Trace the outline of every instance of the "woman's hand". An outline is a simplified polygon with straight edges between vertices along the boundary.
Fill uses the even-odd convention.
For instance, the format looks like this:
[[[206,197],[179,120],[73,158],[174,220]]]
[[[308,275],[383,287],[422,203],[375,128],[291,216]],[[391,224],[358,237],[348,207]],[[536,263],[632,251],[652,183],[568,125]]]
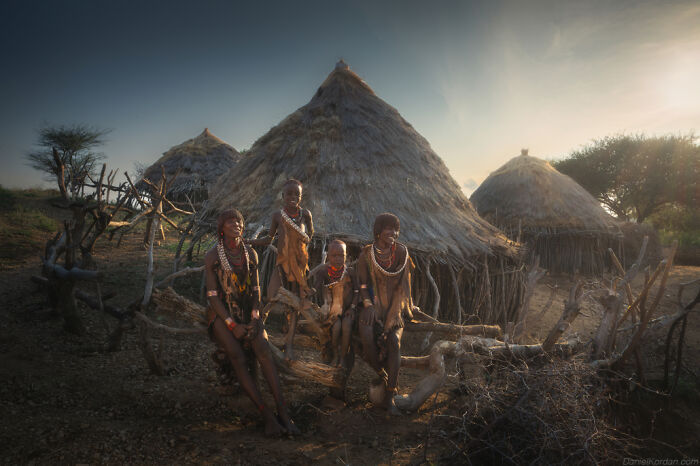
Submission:
[[[248,332],[248,326],[246,325],[238,324],[231,330],[234,337],[238,340],[239,340],[246,336]]]
[[[366,307],[361,311],[360,316],[360,324],[367,326],[372,326],[376,319],[376,311],[373,305],[371,305]]]

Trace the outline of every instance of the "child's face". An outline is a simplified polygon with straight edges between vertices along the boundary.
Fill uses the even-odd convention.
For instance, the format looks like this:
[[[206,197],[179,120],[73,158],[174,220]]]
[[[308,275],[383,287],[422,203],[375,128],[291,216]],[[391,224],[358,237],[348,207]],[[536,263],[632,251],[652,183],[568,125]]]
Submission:
[[[346,247],[343,245],[339,245],[335,243],[330,246],[327,256],[328,263],[335,268],[340,268],[345,264],[346,258]]]
[[[291,184],[284,188],[283,195],[283,201],[285,206],[289,208],[297,208],[301,202],[302,194],[302,190],[300,186],[296,184]]]

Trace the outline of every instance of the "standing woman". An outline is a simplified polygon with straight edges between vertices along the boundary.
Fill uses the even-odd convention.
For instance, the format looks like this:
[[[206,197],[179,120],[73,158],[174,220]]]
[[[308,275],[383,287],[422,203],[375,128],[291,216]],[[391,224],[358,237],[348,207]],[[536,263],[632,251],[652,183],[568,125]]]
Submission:
[[[373,228],[374,242],[364,247],[358,259],[357,272],[363,309],[360,314],[359,331],[363,349],[363,357],[377,373],[386,379],[386,389],[383,406],[392,414],[400,414],[394,402],[394,396],[397,392],[398,378],[401,360],[400,344],[404,325],[404,317],[412,320],[411,272],[414,267],[406,246],[397,241],[400,229],[399,219],[394,214],[384,213],[376,217]]]
[[[244,220],[242,214],[234,209],[227,209],[219,215],[217,223],[218,242],[205,256],[205,266],[208,307],[209,334],[224,351],[231,363],[241,386],[262,414],[265,421],[265,432],[269,435],[279,434],[285,430],[290,434],[299,434],[298,430],[289,416],[286,404],[282,394],[278,374],[269,346],[266,333],[259,315],[260,299],[260,288],[258,278],[258,258],[255,250],[245,245],[242,239]],[[257,358],[277,405],[278,417],[265,405],[248,362],[254,365],[255,361],[246,358]]]

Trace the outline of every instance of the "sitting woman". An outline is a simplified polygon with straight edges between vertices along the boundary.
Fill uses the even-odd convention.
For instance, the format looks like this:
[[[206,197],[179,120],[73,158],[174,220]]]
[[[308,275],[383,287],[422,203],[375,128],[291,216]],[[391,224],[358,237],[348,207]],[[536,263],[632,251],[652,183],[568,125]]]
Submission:
[[[414,267],[406,247],[397,241],[400,228],[399,218],[390,213],[385,213],[376,217],[373,228],[374,242],[364,247],[358,259],[357,272],[363,306],[360,316],[359,331],[363,349],[363,356],[373,369],[386,380],[386,391],[384,397],[384,407],[392,414],[399,413],[393,399],[397,391],[398,377],[401,360],[400,344],[404,325],[404,317],[410,320],[412,316],[411,273]]]
[[[264,417],[266,434],[271,435],[282,433],[299,434],[298,430],[290,418],[283,396],[276,367],[269,346],[266,333],[259,315],[260,291],[258,276],[258,259],[255,251],[243,243],[244,218],[236,209],[227,209],[219,215],[217,225],[219,241],[205,256],[205,268],[208,305],[209,334],[224,351],[231,363],[241,386]],[[277,405],[277,416],[265,404],[247,362],[255,363],[252,357],[257,358]]]

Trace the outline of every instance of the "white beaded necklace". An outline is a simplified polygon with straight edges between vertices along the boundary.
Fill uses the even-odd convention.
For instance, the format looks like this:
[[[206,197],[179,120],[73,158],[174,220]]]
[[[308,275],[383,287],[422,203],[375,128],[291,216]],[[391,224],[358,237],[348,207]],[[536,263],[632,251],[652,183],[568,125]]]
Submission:
[[[374,244],[370,249],[370,255],[373,263],[384,275],[389,276],[396,276],[403,272],[408,260],[408,253],[407,248],[405,256],[404,261],[401,267],[397,271],[393,272],[389,272],[381,266],[377,262],[374,251]],[[396,244],[401,244],[400,242]]]
[[[220,262],[225,271],[232,272],[232,268],[229,261],[227,256],[225,250],[223,243],[223,239],[220,239],[217,245],[217,250]],[[243,253],[245,258],[246,270],[249,271],[249,256],[245,244],[241,244],[243,249]]]
[[[301,235],[305,242],[309,243],[309,238],[307,234],[290,218],[283,208],[280,212],[283,219],[296,231]],[[300,206],[300,216],[304,215],[303,214]]]

